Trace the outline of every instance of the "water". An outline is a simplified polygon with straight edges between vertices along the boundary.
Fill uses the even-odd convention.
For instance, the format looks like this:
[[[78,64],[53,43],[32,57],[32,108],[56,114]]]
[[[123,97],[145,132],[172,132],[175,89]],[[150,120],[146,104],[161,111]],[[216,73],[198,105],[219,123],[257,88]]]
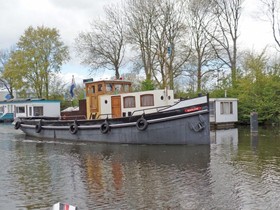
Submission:
[[[87,209],[280,209],[280,145],[279,128],[260,129],[259,135],[251,135],[248,128],[243,128],[211,132],[211,146],[165,146],[119,145],[83,143],[75,143],[51,141],[44,142],[26,137],[20,131],[16,130],[10,125],[0,124],[0,209],[29,209],[49,209],[54,203],[63,202],[78,206],[80,210]]]

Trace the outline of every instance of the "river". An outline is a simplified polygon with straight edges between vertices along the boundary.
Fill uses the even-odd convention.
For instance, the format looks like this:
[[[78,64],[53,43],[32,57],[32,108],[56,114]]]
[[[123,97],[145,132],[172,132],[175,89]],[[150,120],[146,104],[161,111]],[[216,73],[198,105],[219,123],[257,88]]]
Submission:
[[[42,141],[26,137],[20,130],[14,130],[10,124],[0,124],[0,210],[18,210],[49,209],[54,203],[61,202],[77,206],[79,210],[104,209],[244,209],[280,209],[280,147],[279,128],[259,128],[258,135],[251,135],[247,127],[211,132],[211,145],[201,146],[173,146],[119,145],[84,143],[73,143],[65,141]]]

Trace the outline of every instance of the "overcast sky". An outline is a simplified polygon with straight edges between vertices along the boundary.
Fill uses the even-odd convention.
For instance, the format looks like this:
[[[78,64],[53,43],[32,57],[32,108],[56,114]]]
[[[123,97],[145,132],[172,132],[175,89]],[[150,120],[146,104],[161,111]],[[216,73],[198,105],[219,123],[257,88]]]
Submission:
[[[7,49],[16,44],[20,37],[29,26],[35,27],[44,25],[46,27],[55,28],[59,30],[62,39],[66,45],[70,46],[70,50],[74,44],[74,40],[80,32],[89,30],[89,23],[95,18],[103,15],[103,6],[111,3],[115,3],[121,0],[0,0],[0,49]],[[252,50],[254,49],[259,50],[263,48],[268,44],[273,43],[270,30],[268,23],[263,22],[256,20],[256,16],[261,15],[257,13],[258,9],[257,0],[246,0],[244,4],[244,11],[240,27],[241,36],[240,37],[239,44],[244,48]],[[79,59],[74,59],[62,67],[62,73],[64,78],[69,78],[69,83],[73,73],[75,76],[76,80],[79,80],[90,77],[87,68],[79,65]],[[100,75],[100,77],[107,77],[106,73]]]

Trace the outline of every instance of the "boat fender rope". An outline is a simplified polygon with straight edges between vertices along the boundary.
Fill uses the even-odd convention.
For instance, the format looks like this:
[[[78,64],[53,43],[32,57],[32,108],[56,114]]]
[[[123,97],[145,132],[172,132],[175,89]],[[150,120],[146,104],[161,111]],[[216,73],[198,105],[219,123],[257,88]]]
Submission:
[[[78,124],[76,120],[75,120],[73,124],[70,125],[69,130],[71,134],[76,134],[78,131]]]
[[[38,124],[35,125],[35,131],[36,133],[40,133],[42,129],[42,120],[40,120]]]
[[[142,117],[137,120],[136,123],[136,127],[139,131],[143,131],[147,129],[148,125],[148,123],[146,119],[142,116]]]
[[[102,123],[100,127],[100,130],[102,134],[104,134],[108,133],[109,129],[110,131],[110,126],[108,121],[107,120],[106,118],[105,122]]]
[[[17,131],[20,127],[21,125],[21,122],[19,121],[17,121],[14,126],[14,127]]]

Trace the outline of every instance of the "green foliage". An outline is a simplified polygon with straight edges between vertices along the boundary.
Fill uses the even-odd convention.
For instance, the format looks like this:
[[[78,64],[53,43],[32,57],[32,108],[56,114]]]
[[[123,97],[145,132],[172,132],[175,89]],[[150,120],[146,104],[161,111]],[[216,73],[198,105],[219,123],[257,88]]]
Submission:
[[[156,89],[155,88],[155,86],[152,80],[147,79],[141,82],[141,91],[152,90]]]
[[[267,123],[278,122],[279,120],[280,106],[279,108],[280,98],[280,82],[279,71],[276,69],[279,69],[278,64],[270,64],[265,56],[265,52],[260,53],[262,54],[256,55],[252,53],[248,53],[245,57],[243,67],[243,71],[241,76],[237,83],[237,86],[235,90],[235,94],[239,101],[238,109],[240,122],[249,123],[250,119],[250,113],[255,110],[258,114],[258,119],[260,123]]]
[[[12,80],[13,86],[20,91],[29,89],[35,93],[36,97],[43,98],[43,97],[48,98],[49,96],[49,87],[51,74],[55,72],[59,72],[61,67],[63,63],[69,59],[69,54],[68,49],[60,39],[60,35],[56,29],[47,28],[43,26],[38,28],[29,27],[20,38],[17,44],[17,48],[12,54],[7,64],[3,73],[3,77]]]

